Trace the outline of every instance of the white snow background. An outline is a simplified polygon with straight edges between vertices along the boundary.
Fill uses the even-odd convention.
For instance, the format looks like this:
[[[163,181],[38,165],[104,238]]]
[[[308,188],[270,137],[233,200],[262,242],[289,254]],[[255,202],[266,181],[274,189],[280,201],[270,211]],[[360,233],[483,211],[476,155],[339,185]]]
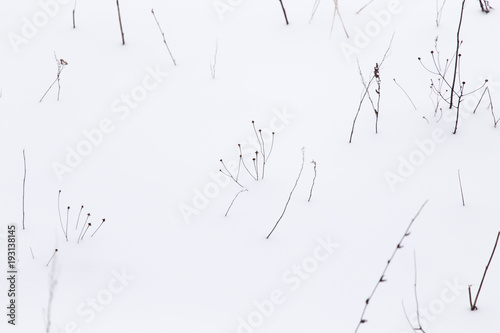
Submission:
[[[2,268],[7,266],[6,225],[17,224],[18,268],[16,327],[7,323],[7,279],[1,278],[2,332],[116,332],[299,333],[355,332],[366,301],[406,228],[424,202],[428,201],[394,258],[370,303],[358,332],[413,332],[403,313],[402,303],[415,326],[414,255],[417,263],[417,287],[421,322],[425,332],[499,332],[500,257],[493,258],[474,312],[470,310],[467,286],[471,284],[474,297],[500,227],[500,128],[496,128],[486,99],[472,115],[478,94],[465,98],[457,134],[453,135],[455,111],[443,105],[442,118],[429,97],[432,75],[423,68],[417,58],[431,68],[436,35],[441,60],[454,56],[461,1],[446,1],[440,25],[436,27],[436,2],[403,0],[375,1],[356,14],[366,1],[338,1],[349,39],[337,17],[330,37],[335,2],[322,0],[311,23],[311,14],[315,1],[283,0],[290,23],[286,25],[279,0],[119,1],[126,44],[122,45],[115,1],[78,0],[75,30],[72,25],[73,0],[0,1],[0,207]],[[468,92],[488,81],[495,111],[500,118],[500,55],[498,10],[482,14],[478,1],[466,1],[461,31],[461,78]],[[275,131],[275,142],[262,179],[255,181],[244,171],[238,179],[248,190],[239,195],[226,218],[225,212],[241,187],[220,173],[220,160],[238,162],[238,143],[244,147],[247,164],[251,166],[251,152],[259,149],[251,121],[266,134],[266,149],[270,148],[269,132]],[[363,89],[355,57],[367,79],[395,36],[382,68],[379,134],[374,134],[375,115],[367,100],[358,117],[352,143],[347,142]],[[306,152],[303,172],[282,220],[270,238],[266,237],[280,216],[301,168],[303,146]],[[60,75],[61,92],[57,102],[57,85],[39,102],[58,72],[54,55],[68,63]],[[153,7],[178,66],[173,65],[151,11]],[[22,231],[23,149],[26,155],[25,227]],[[83,240],[76,243],[87,212],[92,224]],[[58,190],[63,227],[69,205],[68,242],[59,221]],[[311,202],[307,201],[314,176],[312,160],[317,162],[317,176]],[[50,272],[57,283],[49,307]],[[397,80],[416,104],[416,110],[393,80]],[[460,168],[465,201],[463,207],[457,172]],[[215,79],[210,73],[217,44]],[[76,231],[76,223],[81,204],[85,206]],[[90,238],[104,217],[107,222]],[[388,175],[401,177],[391,184]],[[46,265],[57,247],[55,259]]]

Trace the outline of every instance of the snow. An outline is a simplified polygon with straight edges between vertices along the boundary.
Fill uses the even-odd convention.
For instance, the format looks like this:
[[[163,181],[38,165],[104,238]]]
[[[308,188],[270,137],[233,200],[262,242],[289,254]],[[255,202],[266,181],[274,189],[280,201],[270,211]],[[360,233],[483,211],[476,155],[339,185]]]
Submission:
[[[72,26],[73,1],[51,0],[12,2],[3,0],[0,15],[1,48],[0,77],[0,150],[3,157],[0,169],[0,235],[2,267],[7,265],[7,225],[17,224],[17,326],[7,324],[7,278],[0,283],[4,310],[1,332],[45,332],[49,316],[52,332],[260,332],[354,332],[366,301],[409,223],[425,201],[429,200],[396,255],[369,305],[359,332],[412,332],[402,309],[402,300],[410,318],[415,319],[414,254],[417,262],[417,286],[422,326],[426,332],[498,332],[499,258],[493,257],[478,302],[479,311],[470,311],[467,285],[476,293],[499,230],[498,211],[500,180],[499,135],[486,100],[471,114],[482,91],[465,99],[457,134],[452,135],[456,113],[444,106],[442,118],[435,114],[428,87],[434,76],[421,66],[417,58],[430,67],[436,35],[442,60],[453,57],[461,2],[447,2],[437,28],[435,3],[404,0],[375,1],[358,14],[365,1],[338,2],[350,38],[346,37],[338,16],[330,36],[334,4],[323,0],[310,24],[313,1],[283,0],[291,25],[286,25],[279,1],[119,1],[126,44],[122,45],[115,2],[89,1],[76,3],[76,30]],[[487,79],[494,106],[500,96],[500,50],[495,32],[500,28],[496,10],[484,15],[476,2],[467,0],[461,33],[461,77],[471,91]],[[243,170],[238,180],[249,191],[241,192],[225,218],[230,203],[242,188],[219,172],[221,161],[238,165],[238,143],[244,148],[247,166],[251,164],[251,152],[259,149],[251,122],[266,135],[266,150],[270,147],[269,133],[275,131],[274,147],[265,168],[265,178],[255,181]],[[356,58],[366,79],[385,53],[393,37],[392,45],[381,69],[381,98],[379,133],[375,134],[375,116],[366,100],[360,112],[351,144],[347,141],[363,89]],[[57,102],[57,85],[39,102],[58,72],[54,55],[68,62],[60,76],[61,92]],[[305,151],[304,168],[284,215],[270,239],[266,238],[283,211],[302,164],[302,147]],[[22,230],[23,148],[26,155],[25,230]],[[178,66],[173,65],[151,12],[153,8]],[[69,205],[68,243],[61,229],[58,208],[59,189],[63,227]],[[87,212],[92,224],[83,240],[77,243]],[[57,283],[48,316],[51,271]],[[311,201],[307,202],[314,175],[312,160],[317,161],[317,176]],[[215,80],[209,70],[217,47]],[[463,207],[457,170],[461,173],[465,202]],[[84,205],[79,228],[75,229],[78,211]],[[403,87],[415,104],[415,109],[393,78]],[[106,221],[94,236],[90,237],[104,217]],[[55,259],[46,265],[57,247]]]

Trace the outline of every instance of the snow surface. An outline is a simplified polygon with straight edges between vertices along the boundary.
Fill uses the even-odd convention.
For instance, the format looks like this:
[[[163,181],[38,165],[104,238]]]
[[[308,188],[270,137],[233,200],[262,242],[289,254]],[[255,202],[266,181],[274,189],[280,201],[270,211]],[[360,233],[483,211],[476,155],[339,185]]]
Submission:
[[[452,135],[455,112],[443,107],[443,117],[436,116],[429,94],[430,78],[436,78],[419,64],[417,58],[432,67],[430,53],[438,36],[441,59],[453,56],[461,1],[447,1],[437,28],[435,1],[375,1],[358,14],[365,1],[338,2],[350,39],[345,36],[338,16],[330,38],[334,2],[322,1],[309,24],[314,1],[283,0],[291,24],[286,26],[279,1],[250,0],[120,1],[126,45],[122,46],[115,1],[77,1],[75,30],[72,26],[73,1],[1,1],[0,122],[0,204],[2,267],[7,267],[6,236],[7,224],[17,223],[18,249],[17,326],[6,324],[7,279],[1,278],[2,332],[45,332],[50,317],[50,332],[263,332],[354,332],[366,301],[403,232],[425,200],[429,200],[398,251],[368,307],[360,332],[412,332],[402,309],[402,300],[411,319],[415,321],[414,253],[417,259],[418,295],[422,325],[426,332],[499,332],[500,258],[494,257],[478,301],[478,311],[470,312],[467,285],[471,284],[475,295],[499,229],[498,210],[500,199],[500,129],[494,127],[487,100],[471,115],[476,95],[469,96],[456,135]],[[477,2],[467,1],[463,17],[461,78],[471,90],[488,79],[494,106],[500,99],[500,57],[498,12],[482,13]],[[256,181],[243,172],[239,180],[249,190],[240,194],[226,218],[224,214],[240,187],[219,174],[220,160],[238,162],[238,142],[249,152],[257,148],[251,120],[266,133],[276,131],[274,147],[266,166],[264,180]],[[355,48],[365,78],[382,58],[394,33],[391,50],[381,69],[381,97],[379,133],[374,133],[374,114],[367,102],[362,106],[351,145],[347,142],[363,88],[354,55],[346,56],[346,48]],[[305,147],[304,169],[284,217],[270,238],[265,239],[282,212],[302,164],[301,147]],[[60,76],[60,101],[55,87],[38,102],[57,74],[54,54],[68,62]],[[68,152],[79,148],[92,151],[59,174],[53,169],[67,163]],[[21,230],[22,212],[23,148],[26,154],[25,230]],[[151,12],[153,7],[177,64],[173,66]],[[59,189],[63,225],[70,205],[68,243],[61,229],[57,205]],[[86,214],[91,212],[91,227],[82,242],[76,244]],[[317,177],[311,202],[307,202],[313,177],[313,158],[317,163]],[[398,168],[407,174],[391,187],[386,175],[398,175]],[[48,317],[51,271],[56,283]],[[94,137],[94,145],[84,134],[99,129],[108,132]],[[400,165],[411,158],[421,164],[409,170]],[[35,18],[40,26],[35,32],[23,27]],[[466,205],[462,206],[458,176],[460,170]],[[415,103],[416,111],[393,78],[405,89]],[[215,80],[210,70],[217,44]],[[75,226],[80,205],[84,207],[78,231]],[[94,237],[90,237],[104,217],[106,222]],[[141,101],[124,102],[131,93]],[[59,251],[47,268],[55,247]],[[26,38],[17,45],[12,38]]]

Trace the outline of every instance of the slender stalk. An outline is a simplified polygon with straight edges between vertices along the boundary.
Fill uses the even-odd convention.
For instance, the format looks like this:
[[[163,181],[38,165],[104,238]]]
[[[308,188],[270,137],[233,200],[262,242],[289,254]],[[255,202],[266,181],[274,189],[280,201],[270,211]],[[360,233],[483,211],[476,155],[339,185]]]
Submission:
[[[60,206],[60,200],[61,190],[59,190],[58,195],[58,210],[60,223],[63,233],[66,237],[66,240],[68,240],[67,238],[67,234],[65,230],[64,231],[64,226],[62,220]]]
[[[461,11],[458,29],[457,30],[457,42],[455,55],[454,72],[453,78],[451,86],[451,93],[450,100],[449,109],[452,109],[453,105],[453,99],[455,91],[455,86],[457,74],[459,49],[460,47],[460,33],[462,22],[465,3],[465,0],[463,0],[462,3]]]
[[[77,244],[79,243],[82,237],[82,235],[83,233],[88,220],[91,215],[89,212],[87,215],[87,217],[84,224],[83,223],[82,229],[78,238]]]
[[[243,185],[242,185],[236,180],[228,169],[223,161],[223,159],[220,159],[220,161],[227,173],[228,174],[224,173],[221,169],[219,171],[223,173],[225,175],[229,177],[237,184],[241,187],[243,187]]]
[[[334,0],[335,10],[334,8],[334,13],[331,26],[330,35],[330,39],[332,35],[336,16],[338,16],[340,20],[345,34],[347,38],[350,38],[346,28],[343,20],[339,9],[338,0]]]
[[[176,62],[174,58],[166,41],[164,33],[162,30],[160,25],[157,19],[153,9],[151,11],[157,24],[161,34],[163,38],[163,41],[171,58],[173,62],[174,66],[176,66]]]
[[[45,92],[39,101],[40,102],[42,102],[44,98],[54,85],[56,82],[58,85],[58,92],[57,99],[59,102],[60,94],[60,88],[61,90],[60,81],[60,76],[63,70],[68,63],[63,59],[57,59],[57,56],[54,54],[58,69],[57,68],[57,73],[56,78]]]
[[[320,0],[315,0],[315,2],[313,6],[312,12],[309,23],[310,25],[312,21],[315,14],[320,3]]]
[[[356,12],[356,14],[358,14],[370,4],[375,0],[371,0],[367,3]]]
[[[73,25],[73,29],[77,28],[76,27],[75,16],[76,7],[77,3],[77,0],[75,0],[74,5],[74,7],[72,13]]]
[[[380,69],[378,63],[376,63],[376,65],[374,69],[374,76],[376,80],[377,86],[376,90],[375,91],[377,95],[377,102],[375,110],[376,119],[375,124],[375,133],[378,133],[378,124],[380,107],[381,91],[381,86]]]
[[[289,23],[286,12],[285,8],[283,4],[282,0],[279,0],[283,11],[287,26]]]
[[[473,112],[474,113],[476,113],[477,109],[486,93],[488,94],[489,102],[488,106],[491,110],[492,115],[494,123],[494,128],[496,128],[498,123],[500,120],[500,118],[497,119],[494,113],[493,105],[491,95],[489,89],[489,87],[486,87],[483,92]]]
[[[92,233],[91,237],[95,236],[94,235],[101,227],[104,223],[105,221],[105,219],[103,218],[101,223],[98,228],[94,231],[94,233]]]
[[[257,179],[259,178],[258,167],[258,151],[256,151],[255,154],[256,157],[253,159],[256,172]]]
[[[317,175],[317,171],[316,169],[317,165],[316,161],[313,160],[311,163],[314,165],[314,176],[312,181],[312,185],[310,191],[310,196],[309,194],[308,202],[310,202],[313,192],[313,187],[314,189],[315,182]]]
[[[228,214],[230,209],[231,209],[235,201],[239,195],[243,192],[245,192],[249,190],[245,188],[241,190],[240,190],[233,199],[226,212],[224,216],[227,217]]]
[[[87,227],[84,232],[81,238],[82,241],[86,233],[92,224],[90,222],[89,224],[88,222]]]
[[[442,14],[443,9],[446,2],[446,0],[443,0],[443,1],[440,8],[439,9],[438,0],[436,0],[436,26],[439,27],[440,22]]]
[[[463,206],[465,206],[465,203],[462,184],[461,180],[460,171],[459,169],[458,172],[458,176],[460,187],[461,195]]]
[[[398,250],[399,250],[403,247],[402,242],[403,244],[404,239],[410,235],[410,230],[414,222],[420,214],[423,208],[424,208],[428,201],[425,201],[409,224],[405,232],[398,243],[391,256],[387,262],[383,271],[374,288],[369,296],[365,301],[365,304],[361,316],[360,320],[354,332],[357,333],[361,325],[367,322],[367,319],[365,319],[365,314],[370,301],[374,295],[378,288],[381,283],[386,282],[385,275],[388,269],[390,264],[394,258]]]
[[[69,216],[70,206],[68,206],[67,209],[67,215],[66,226],[65,235],[67,242],[68,240],[68,230]]]
[[[43,95],[39,101],[39,102],[43,102],[42,101],[46,95],[57,81],[58,81],[58,78],[56,78],[46,91]]]
[[[58,248],[57,250],[56,248],[53,254],[49,260],[46,265],[47,268],[48,266],[53,259],[57,252],[58,252]]]
[[[366,84],[358,62],[358,66],[363,86],[364,86],[364,91],[361,97],[356,114],[353,121],[349,140],[349,143],[352,143],[352,140],[354,132],[355,125],[361,109],[364,99],[368,96],[372,105],[373,108],[375,109],[374,105],[369,93],[369,89],[374,80],[376,79],[375,76],[371,75],[367,83]],[[387,49],[382,59],[378,65],[380,69],[388,56],[392,45],[392,42],[394,38],[394,33],[391,39],[391,40]]]
[[[414,327],[409,318],[406,311],[404,304],[403,300],[402,305],[405,316],[413,332],[415,332],[419,331],[423,333],[425,333],[421,323],[420,316],[419,304],[417,290],[417,274],[416,255],[414,251],[414,264],[415,274],[414,287],[414,291],[416,306],[417,321],[418,327],[416,328]]]
[[[253,179],[257,180],[257,179],[250,171],[246,165],[243,158],[243,155],[242,151],[241,146],[239,143],[238,146],[240,153],[240,159],[243,165],[246,170],[250,175]]]
[[[480,285],[473,304],[471,302],[471,311],[473,311],[477,310],[477,306],[476,306],[479,295],[481,290],[489,267],[493,258],[500,236],[500,232],[498,232],[494,247],[491,255],[487,265],[484,272]],[[469,295],[470,293],[470,286],[469,288]]]
[[[398,87],[402,90],[408,99],[411,103],[415,110],[417,110],[417,108],[412,100],[403,87],[397,82],[395,78],[393,78],[393,80]]]
[[[83,205],[82,205],[77,218],[77,222],[76,225],[75,230],[77,230],[78,226],[81,213],[84,207]]]
[[[417,322],[419,326],[416,330],[420,331],[423,333],[425,333],[425,331],[423,330],[420,318],[420,314],[418,297],[417,288],[417,267],[416,254],[414,251],[414,268],[415,272],[414,287],[414,293],[416,305],[417,321]]]
[[[124,33],[123,30],[121,16],[119,2],[119,0],[116,1],[117,5],[118,15],[120,28],[122,40],[122,45],[125,45]]]
[[[263,130],[259,129],[259,133],[261,140],[263,144],[262,145],[262,149],[261,153],[262,157],[262,165],[263,163],[261,179],[264,179],[265,168],[266,162],[266,158],[265,143],[263,138],[262,131]]]
[[[215,79],[216,77],[216,67],[217,63],[218,45],[218,41],[216,41],[215,50],[213,60],[211,63],[211,67],[210,65],[212,79]]]
[[[270,237],[283,217],[285,213],[290,201],[294,191],[299,181],[303,170],[305,157],[305,148],[302,148],[302,162],[300,170],[298,176],[292,189],[289,195],[288,199],[286,203],[283,211],[272,230],[271,231],[266,238],[267,239]]]
[[[45,333],[49,333],[51,332],[52,320],[52,305],[54,297],[57,281],[55,274],[56,268],[56,264],[54,263],[51,268],[51,271],[49,281],[49,297],[47,306],[46,317],[46,329]]]
[[[271,146],[268,154],[266,158],[266,163],[269,158],[272,152],[274,146],[274,142],[275,132],[272,132],[272,137]]]
[[[489,13],[491,8],[494,8],[489,5],[489,1],[485,0],[479,0],[480,8],[481,6],[481,11],[485,13]]]

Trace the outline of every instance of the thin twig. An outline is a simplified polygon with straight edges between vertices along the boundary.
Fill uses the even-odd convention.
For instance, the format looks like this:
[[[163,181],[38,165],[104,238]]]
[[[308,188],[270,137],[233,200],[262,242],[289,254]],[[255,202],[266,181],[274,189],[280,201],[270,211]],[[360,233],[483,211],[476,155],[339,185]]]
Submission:
[[[500,237],[500,232],[498,232],[494,247],[491,255],[487,265],[484,272],[480,285],[473,304],[471,302],[471,311],[473,311],[477,310],[477,306],[476,306],[479,295],[482,288],[483,283],[487,272],[493,257]],[[470,285],[469,287],[469,295],[470,293]]]
[[[461,195],[463,206],[465,206],[465,202],[464,197],[462,185],[460,173],[460,170],[458,170],[458,176],[460,187]]]
[[[411,103],[415,110],[417,110],[417,108],[412,100],[403,87],[397,82],[395,78],[393,78],[393,80],[398,87],[402,90],[408,99]]]
[[[87,227],[84,232],[81,238],[82,241],[84,237],[88,230],[92,224],[90,222],[89,224],[88,222]]]
[[[77,3],[77,0],[75,0],[74,5],[74,7],[72,13],[73,25],[73,29],[77,28],[76,27],[75,16],[76,7]]]
[[[64,68],[64,66],[68,64],[67,62],[62,59],[58,59],[55,53],[54,54],[58,67],[58,71],[57,78],[58,88],[57,101],[61,100],[60,99],[60,90],[61,92],[60,77],[61,73]]]
[[[420,314],[418,297],[417,288],[417,267],[416,254],[414,251],[414,268],[415,272],[414,287],[414,293],[416,305],[417,321],[419,327],[414,330],[417,331],[421,331],[422,333],[426,333],[425,332],[423,329],[420,318]]]
[[[58,248],[57,250],[56,248],[53,254],[49,260],[46,265],[47,268],[48,266],[53,259],[57,252],[58,252]]]
[[[334,16],[333,16],[331,28],[330,33],[330,38],[331,38],[333,31],[334,24],[336,16],[338,15],[342,25],[344,32],[345,33],[347,38],[349,38],[349,35],[346,28],[339,10],[338,0],[334,0],[335,9],[334,10]]]
[[[356,14],[358,14],[370,4],[375,0],[371,0],[367,3],[356,12]]]
[[[245,192],[249,190],[245,188],[241,190],[236,194],[228,208],[224,216],[227,217],[227,216],[229,212],[229,211],[233,205],[238,196],[243,192]]]
[[[43,102],[42,101],[46,95],[50,90],[54,84],[58,81],[58,78],[56,78],[49,87],[39,101],[39,102]]]
[[[212,79],[215,79],[216,75],[217,56],[218,50],[218,41],[216,41],[214,56],[210,66]]]
[[[489,10],[494,8],[489,5],[489,1],[485,0],[479,0],[479,2],[481,9],[482,12],[486,13],[486,14],[490,12],[491,11]]]
[[[88,220],[91,215],[89,212],[87,215],[87,217],[84,224],[83,223],[82,229],[78,238],[77,244],[79,243],[82,237],[82,235],[83,233]]]
[[[225,175],[229,177],[237,184],[241,187],[243,187],[243,185],[242,185],[236,180],[228,169],[223,161],[223,159],[220,159],[220,161],[227,173],[228,174],[224,173],[220,168],[219,171],[221,172]]]
[[[272,132],[272,137],[271,146],[269,152],[266,157],[266,161],[265,159],[266,163],[269,158],[272,152],[274,146],[274,142],[275,132]]]
[[[46,321],[46,333],[50,333],[52,320],[51,316],[53,299],[54,299],[55,289],[57,284],[57,280],[55,276],[56,265],[53,263],[51,271],[49,281],[49,297],[47,307],[46,316],[47,314]],[[57,248],[56,251],[57,253]]]
[[[473,306],[472,298],[471,289],[472,285],[468,285],[468,292],[470,305],[471,311],[474,311],[478,308],[474,309]]]
[[[68,230],[69,216],[70,206],[68,206],[67,209],[67,215],[66,226],[65,235],[67,242],[68,240]]]
[[[320,3],[320,0],[315,0],[315,3],[314,3],[312,12],[309,23],[310,25],[312,21],[315,14]]]
[[[240,160],[247,172],[250,174],[253,179],[257,180],[257,179],[251,172],[246,165],[243,158],[243,154],[242,151],[241,146],[239,143],[238,146],[240,153]],[[242,185],[241,187],[243,187]]]
[[[363,85],[364,87],[364,91],[360,100],[356,114],[354,118],[351,130],[349,141],[349,143],[352,143],[352,141],[355,125],[361,109],[364,100],[366,96],[368,96],[372,105],[373,108],[375,109],[373,102],[369,94],[369,89],[371,85],[375,79],[375,76],[371,75],[367,83],[366,84],[358,62],[358,66]],[[394,38],[394,34],[393,34],[390,41],[389,45],[382,59],[379,63],[379,68],[383,67],[382,66],[389,54],[392,44]]]
[[[438,1],[440,0],[436,0],[436,26],[439,27],[440,22],[442,14],[443,9],[446,2],[446,0],[443,0],[443,1],[440,8],[439,9]]]
[[[78,226],[81,213],[84,207],[83,205],[82,205],[77,218],[77,222],[76,225],[75,230],[77,230]]]
[[[409,318],[405,307],[404,304],[404,300],[402,300],[402,304],[403,312],[407,321],[409,325],[413,331],[414,332],[416,332],[414,327]]]
[[[403,247],[402,243],[404,239],[410,235],[410,229],[417,218],[428,201],[425,201],[411,221],[408,226],[406,230],[393,252],[391,256],[387,262],[385,267],[381,275],[369,297],[365,300],[365,304],[362,312],[360,320],[355,330],[355,333],[358,331],[361,325],[367,322],[367,319],[364,318],[368,306],[370,301],[374,295],[377,289],[382,282],[386,282],[385,275],[387,270],[389,266],[396,254],[398,250],[399,250]]]
[[[171,58],[173,62],[174,66],[176,66],[176,62],[174,58],[166,41],[164,33],[162,30],[160,25],[157,19],[153,9],[151,11],[157,24],[161,34],[163,38],[163,41]]]
[[[454,73],[452,82],[451,87],[451,93],[450,100],[449,109],[452,109],[453,105],[453,99],[455,91],[455,86],[457,74],[458,63],[460,43],[460,32],[461,28],[464,9],[465,4],[465,0],[463,0],[462,3],[461,11],[458,29],[457,30],[457,42],[455,56]]]
[[[258,167],[258,151],[256,151],[255,154],[256,157],[253,159],[254,163],[254,165],[256,172],[257,179],[259,178]]]
[[[283,4],[282,0],[279,0],[283,11],[287,26],[289,23],[286,12],[285,8]]]
[[[66,237],[66,240],[68,240],[66,235],[67,235],[66,231],[64,230],[64,226],[62,220],[60,206],[60,200],[61,190],[59,190],[58,195],[58,210],[60,223],[63,233]]]
[[[264,179],[264,173],[266,161],[267,157],[266,159],[265,143],[263,138],[262,131],[260,128],[259,131],[260,138],[263,144],[262,145],[261,156],[262,154],[263,166],[262,177],[260,178]]]
[[[105,219],[103,218],[101,223],[98,228],[94,231],[94,233],[92,233],[91,237],[95,236],[94,235],[101,227],[104,223],[105,221]]]
[[[302,148],[302,162],[300,170],[298,176],[292,189],[289,195],[288,199],[286,203],[283,211],[272,230],[271,231],[266,238],[267,239],[270,237],[283,217],[285,213],[292,196],[293,193],[297,185],[302,173],[304,165],[305,155],[305,148]]]
[[[316,161],[312,160],[311,163],[315,166],[313,167],[314,171],[314,176],[312,182],[311,188],[310,190],[310,194],[308,200],[308,202],[310,202],[313,192],[313,187],[314,189],[315,182],[317,175],[317,168],[316,170],[317,165]]]
[[[374,76],[376,80],[377,86],[376,90],[375,91],[377,95],[377,104],[375,109],[374,110],[376,118],[375,125],[375,133],[378,133],[378,124],[380,108],[381,91],[381,87],[380,68],[377,62],[374,68]]]
[[[261,135],[259,138],[259,136],[255,126],[255,123],[252,119],[252,126],[256,137],[259,144],[260,150],[264,157],[263,159],[264,163],[264,167],[265,165],[265,160],[264,145],[264,141]],[[257,151],[256,153],[256,157],[254,160],[254,166],[256,171],[257,179],[258,181],[258,168],[257,161],[258,163],[257,155]],[[259,128],[259,132],[261,133],[261,131]]]
[[[485,94],[488,93],[489,102],[488,106],[491,110],[492,115],[494,122],[494,128],[496,128],[498,123],[500,120],[500,118],[497,119],[494,113],[493,105],[491,95],[489,89],[489,87],[488,87],[486,88],[485,88],[473,112],[474,113],[476,113],[477,109],[479,106]]]
[[[121,16],[119,2],[119,0],[116,1],[117,5],[118,15],[120,28],[122,40],[122,45],[125,45],[124,33],[123,30]]]
[[[57,65],[57,73],[56,78],[48,88],[43,95],[39,101],[40,102],[42,102],[44,98],[54,85],[56,83],[58,83],[58,92],[57,99],[59,102],[60,92],[60,76],[66,65],[68,65],[68,64],[65,60],[57,58],[56,54],[54,54]]]

